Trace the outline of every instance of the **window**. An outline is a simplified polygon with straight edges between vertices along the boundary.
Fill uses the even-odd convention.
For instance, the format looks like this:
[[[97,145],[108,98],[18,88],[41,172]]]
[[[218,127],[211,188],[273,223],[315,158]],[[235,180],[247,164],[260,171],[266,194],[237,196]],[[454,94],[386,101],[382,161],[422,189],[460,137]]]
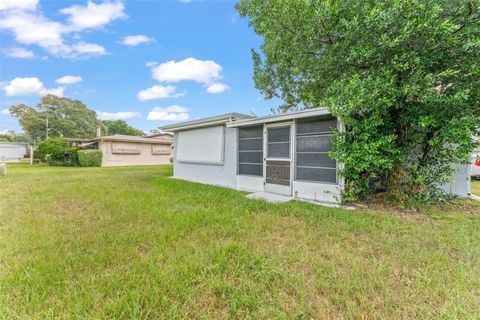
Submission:
[[[238,142],[238,174],[261,176],[263,176],[263,126],[256,126],[254,127],[239,128],[238,133],[239,137]]]
[[[270,158],[290,158],[290,126],[286,127],[268,128],[267,135],[268,140],[267,151],[267,156]]]
[[[176,155],[176,159],[181,162],[189,163],[223,165],[224,139],[224,126],[212,126],[214,127],[209,127],[187,130],[178,132],[178,137]]]
[[[112,142],[111,146],[112,150],[112,154],[141,154],[141,144],[139,143],[116,142]]]
[[[168,155],[171,153],[171,149],[169,145],[153,144],[151,145],[152,149],[152,154],[155,155]]]
[[[303,119],[297,121],[296,129],[296,158],[295,175],[297,180],[314,181],[318,182],[337,183],[336,161],[332,159],[328,156],[328,152],[331,148],[333,139],[333,131],[337,125],[336,119],[316,119]]]

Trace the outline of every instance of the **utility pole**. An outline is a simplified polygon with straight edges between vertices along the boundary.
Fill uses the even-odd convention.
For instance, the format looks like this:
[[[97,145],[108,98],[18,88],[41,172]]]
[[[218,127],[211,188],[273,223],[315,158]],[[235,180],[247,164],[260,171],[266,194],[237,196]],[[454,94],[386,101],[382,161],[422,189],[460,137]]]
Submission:
[[[46,139],[48,139],[48,115],[46,118]]]

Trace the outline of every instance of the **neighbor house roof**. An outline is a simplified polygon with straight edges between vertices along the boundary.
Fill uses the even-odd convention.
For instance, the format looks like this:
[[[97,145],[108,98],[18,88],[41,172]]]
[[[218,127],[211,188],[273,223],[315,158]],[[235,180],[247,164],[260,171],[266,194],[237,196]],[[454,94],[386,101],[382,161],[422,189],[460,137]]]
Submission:
[[[179,131],[188,129],[204,127],[222,124],[226,124],[228,122],[235,121],[243,119],[249,119],[255,117],[238,113],[229,113],[216,116],[204,118],[196,120],[179,123],[178,124],[168,125],[161,128],[164,131]]]
[[[130,142],[149,143],[154,144],[170,144],[173,142],[170,140],[164,140],[153,138],[148,138],[135,136],[123,135],[118,134],[116,135],[107,136],[103,136],[96,138],[95,138],[91,140],[98,141],[109,141]]]

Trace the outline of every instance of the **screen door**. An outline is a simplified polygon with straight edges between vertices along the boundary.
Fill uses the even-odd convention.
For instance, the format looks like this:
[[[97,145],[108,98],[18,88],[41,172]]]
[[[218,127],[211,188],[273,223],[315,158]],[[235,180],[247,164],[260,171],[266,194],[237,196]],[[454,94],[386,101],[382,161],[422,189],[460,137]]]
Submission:
[[[276,127],[267,127],[266,134],[266,151],[265,166],[266,170],[265,179],[265,191],[275,193],[287,195],[291,195],[291,125],[286,126]]]

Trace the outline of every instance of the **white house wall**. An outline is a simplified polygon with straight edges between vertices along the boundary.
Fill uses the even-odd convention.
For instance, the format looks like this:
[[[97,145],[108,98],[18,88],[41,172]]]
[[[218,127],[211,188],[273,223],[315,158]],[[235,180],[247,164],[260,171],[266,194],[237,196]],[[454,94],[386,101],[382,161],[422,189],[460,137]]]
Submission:
[[[208,164],[184,162],[177,160],[178,133],[174,135],[174,178],[182,179],[197,182],[228,187],[232,188],[236,187],[237,141],[237,130],[234,128],[227,128],[222,125],[224,130],[223,157],[223,164]]]
[[[250,191],[263,191],[264,189],[264,179],[263,177],[255,176],[241,175],[237,175],[236,178],[236,188],[241,190]]]
[[[336,184],[331,184],[299,181],[293,180],[293,196],[296,198],[317,201],[322,202],[341,203],[341,189],[340,185]]]

